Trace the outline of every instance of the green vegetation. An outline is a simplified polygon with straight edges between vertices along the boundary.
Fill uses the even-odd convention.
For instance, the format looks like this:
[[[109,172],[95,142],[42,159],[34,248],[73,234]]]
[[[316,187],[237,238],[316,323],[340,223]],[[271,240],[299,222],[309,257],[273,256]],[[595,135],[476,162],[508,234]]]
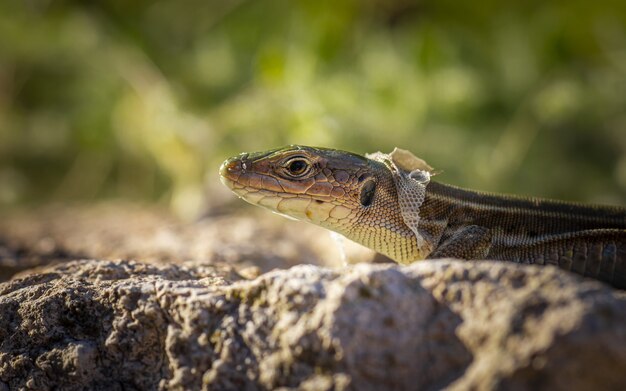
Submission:
[[[0,4],[0,206],[64,200],[88,200],[116,197],[168,202],[180,210],[197,207],[206,184],[218,186],[216,173],[219,163],[231,154],[295,143],[327,146],[359,152],[389,151],[395,146],[405,147],[445,172],[440,180],[462,186],[575,200],[624,204],[626,197],[626,4],[623,0],[550,2],[440,1],[214,1],[210,0],[110,1],[3,0]]]

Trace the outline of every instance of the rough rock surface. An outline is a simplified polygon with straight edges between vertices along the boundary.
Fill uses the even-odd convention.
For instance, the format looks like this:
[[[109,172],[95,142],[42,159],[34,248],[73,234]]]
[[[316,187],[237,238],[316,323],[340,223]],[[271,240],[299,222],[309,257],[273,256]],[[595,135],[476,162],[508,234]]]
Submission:
[[[194,261],[217,263],[226,263],[238,269],[258,269],[258,273],[304,263],[333,267],[342,264],[337,247],[325,229],[301,222],[286,222],[283,218],[252,207],[240,214],[224,213],[209,216],[194,222],[182,222],[159,208],[128,203],[113,202],[94,205],[61,206],[57,205],[42,207],[35,210],[0,212],[0,281],[5,280],[17,272],[33,267],[79,259],[139,259],[143,262],[166,264]]]
[[[203,389],[226,390],[288,389],[329,390],[358,389],[558,389],[562,390],[623,389],[626,385],[626,297],[608,287],[552,268],[487,262],[429,261],[406,267],[364,264],[333,270],[307,265],[266,273],[253,280],[241,280],[237,274],[207,265],[151,265],[127,261],[80,260],[50,267],[0,285],[0,389]]]
[[[99,389],[103,390],[158,389],[264,390],[269,389],[340,390],[413,389],[626,389],[626,293],[551,267],[538,267],[492,262],[426,261],[407,267],[365,264],[345,267],[326,231],[313,226],[289,222],[255,209],[240,215],[214,214],[194,223],[183,223],[159,209],[115,203],[77,207],[53,207],[0,214],[0,280],[13,279],[0,284],[0,391],[18,389]]]

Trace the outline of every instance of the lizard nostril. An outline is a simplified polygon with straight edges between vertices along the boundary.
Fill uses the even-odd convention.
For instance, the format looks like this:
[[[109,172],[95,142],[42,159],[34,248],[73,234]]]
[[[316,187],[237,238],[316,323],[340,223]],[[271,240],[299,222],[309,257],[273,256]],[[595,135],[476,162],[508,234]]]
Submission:
[[[250,155],[248,153],[244,153],[240,155],[239,159],[240,159],[242,171],[245,173],[245,172],[248,168],[249,164],[248,156]]]

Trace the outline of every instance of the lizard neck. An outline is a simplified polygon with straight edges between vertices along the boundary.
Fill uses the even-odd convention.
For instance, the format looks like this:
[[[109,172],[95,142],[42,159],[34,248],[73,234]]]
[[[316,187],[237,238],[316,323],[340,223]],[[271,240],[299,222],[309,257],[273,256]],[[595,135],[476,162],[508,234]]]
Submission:
[[[328,227],[365,246],[373,249],[389,257],[402,264],[408,264],[416,260],[424,259],[430,251],[423,248],[418,241],[416,235],[405,223],[400,210],[396,184],[387,167],[375,161],[372,171],[377,180],[377,195],[372,205],[359,211],[356,217],[346,230],[342,231],[333,226]]]

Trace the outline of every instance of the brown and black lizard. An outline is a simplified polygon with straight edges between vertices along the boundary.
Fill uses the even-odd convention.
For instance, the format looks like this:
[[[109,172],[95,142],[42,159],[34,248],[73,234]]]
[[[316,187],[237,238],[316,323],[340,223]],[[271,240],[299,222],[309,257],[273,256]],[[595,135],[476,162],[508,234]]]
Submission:
[[[242,154],[224,161],[220,169],[221,181],[244,200],[289,217],[313,223],[334,231],[404,264],[427,258],[444,258],[502,260],[529,264],[554,265],[579,274],[601,280],[621,289],[626,288],[626,209],[622,207],[589,205],[542,199],[492,194],[458,188],[432,181],[433,168],[407,151],[398,149],[389,154],[376,153],[363,156],[338,150],[300,146],[290,146],[265,152]]]

